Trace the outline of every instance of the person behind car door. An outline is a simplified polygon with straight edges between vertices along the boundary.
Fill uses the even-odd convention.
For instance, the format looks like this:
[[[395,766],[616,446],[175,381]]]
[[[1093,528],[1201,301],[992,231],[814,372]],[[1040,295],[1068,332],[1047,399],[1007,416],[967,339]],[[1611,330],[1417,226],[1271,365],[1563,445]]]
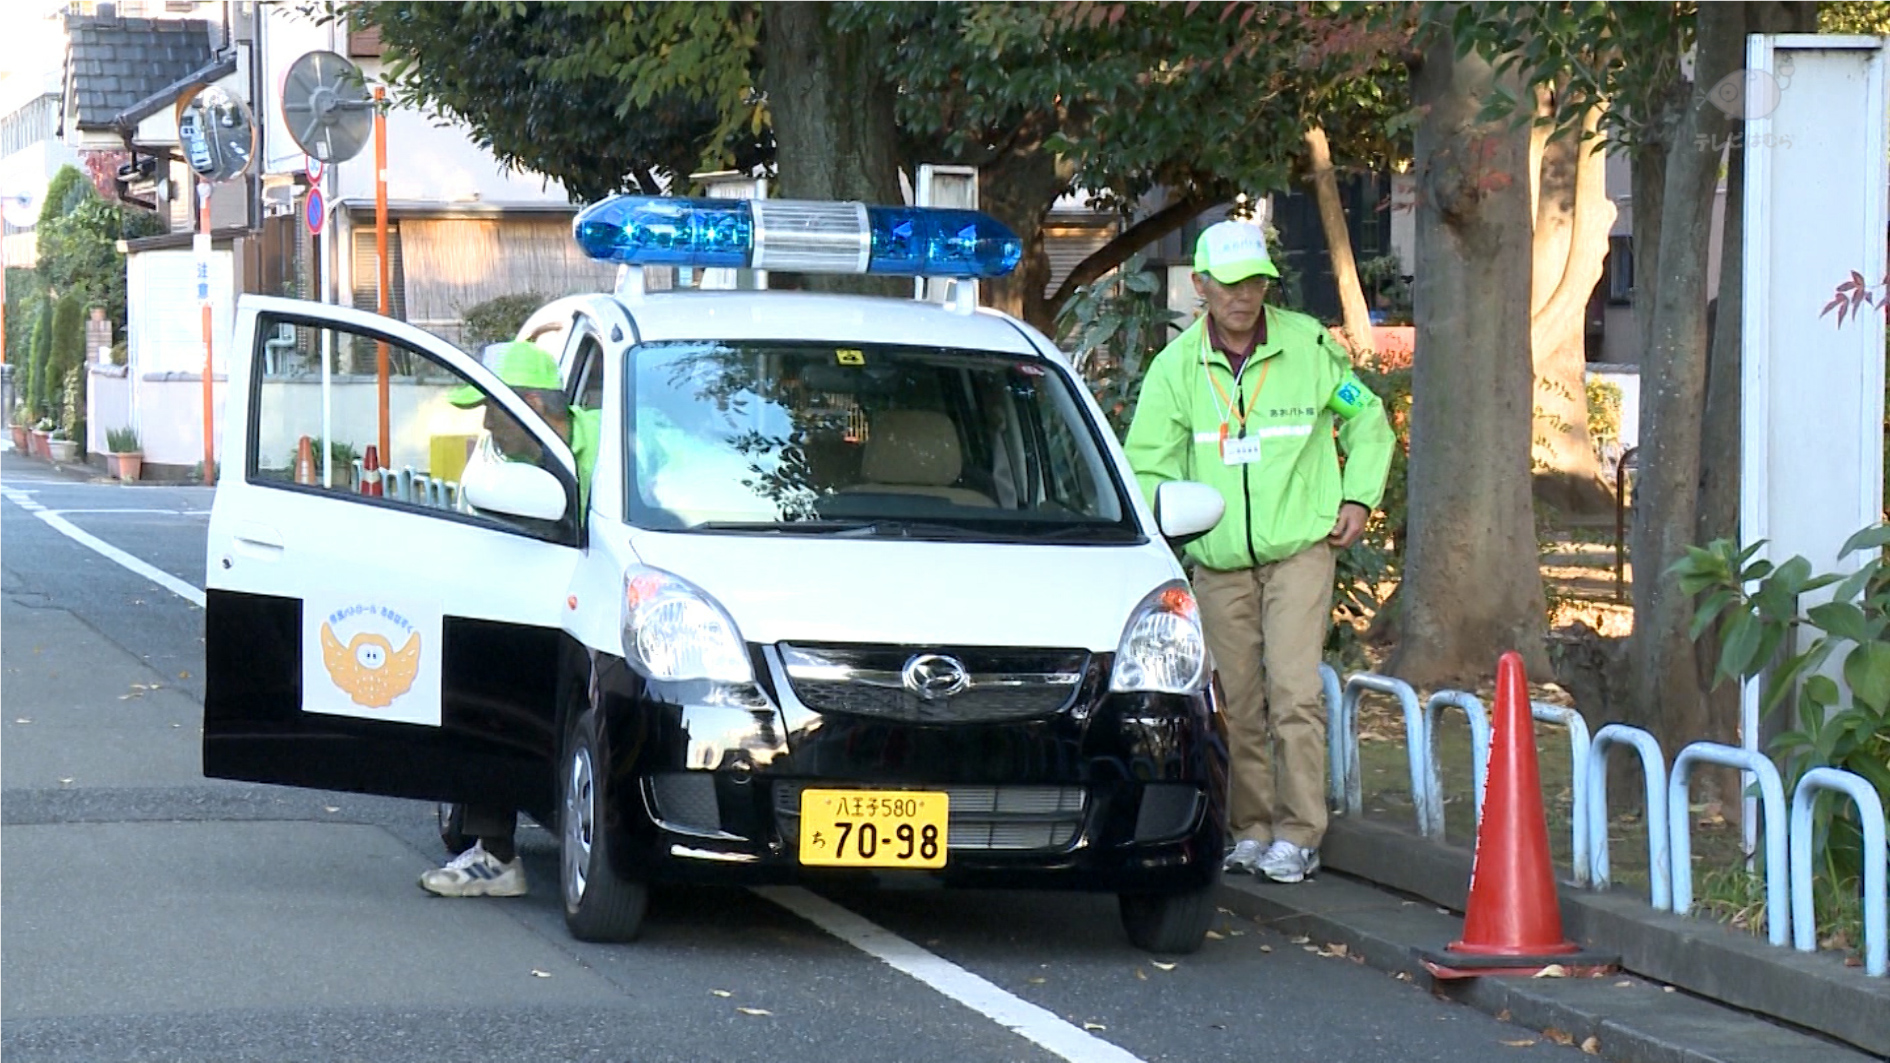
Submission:
[[[576,465],[581,513],[586,510],[600,432],[601,412],[568,406],[554,357],[533,343],[516,341],[488,348],[484,362],[569,444]],[[517,809],[469,802],[464,808],[462,832],[476,838],[474,845],[439,867],[421,874],[421,888],[440,896],[523,896],[529,888],[516,848]],[[497,406],[487,404],[484,421],[492,451],[503,460],[539,461],[541,445],[512,417]],[[486,396],[470,384],[451,393],[447,399],[461,409],[486,404]]]
[[[1225,516],[1213,530],[1185,545],[1206,637],[1224,691],[1230,750],[1229,826],[1237,842],[1224,867],[1297,883],[1315,870],[1326,826],[1326,722],[1317,667],[1331,616],[1335,550],[1356,542],[1383,494],[1395,439],[1381,402],[1356,376],[1345,352],[1318,320],[1264,303],[1269,278],[1277,278],[1261,228],[1245,221],[1223,221],[1204,230],[1196,244],[1193,282],[1207,312],[1151,360],[1123,448],[1151,505],[1161,482],[1192,479],[1214,486],[1225,499]]]

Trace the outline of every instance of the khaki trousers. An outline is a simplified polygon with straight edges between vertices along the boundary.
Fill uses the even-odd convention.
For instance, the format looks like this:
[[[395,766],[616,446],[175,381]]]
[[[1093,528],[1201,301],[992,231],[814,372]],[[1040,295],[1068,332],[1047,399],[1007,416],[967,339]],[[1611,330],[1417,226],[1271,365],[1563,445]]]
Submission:
[[[1330,620],[1334,564],[1332,549],[1323,541],[1276,563],[1226,572],[1197,566],[1191,581],[1199,603],[1206,641],[1222,684],[1230,755],[1229,826],[1236,839],[1267,843],[1280,838],[1305,848],[1319,848],[1327,827],[1326,783],[1327,779],[1326,715],[1318,669]]]

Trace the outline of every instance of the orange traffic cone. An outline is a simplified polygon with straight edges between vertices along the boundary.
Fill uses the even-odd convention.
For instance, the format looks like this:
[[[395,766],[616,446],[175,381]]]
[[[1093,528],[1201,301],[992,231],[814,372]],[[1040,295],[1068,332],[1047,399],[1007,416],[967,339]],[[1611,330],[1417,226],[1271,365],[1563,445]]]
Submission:
[[[370,444],[365,449],[363,460],[363,469],[360,488],[360,494],[377,497],[383,496],[382,477],[377,446]]]
[[[312,451],[312,442],[309,436],[303,435],[299,439],[294,471],[294,483],[311,485],[316,482],[315,464]]]
[[[1512,650],[1499,659],[1484,809],[1478,829],[1463,935],[1444,949],[1423,952],[1419,958],[1438,978],[1460,978],[1495,974],[1534,976],[1551,965],[1561,965],[1570,976],[1591,976],[1611,970],[1619,958],[1585,951],[1563,935],[1544,812],[1528,690],[1521,656]]]

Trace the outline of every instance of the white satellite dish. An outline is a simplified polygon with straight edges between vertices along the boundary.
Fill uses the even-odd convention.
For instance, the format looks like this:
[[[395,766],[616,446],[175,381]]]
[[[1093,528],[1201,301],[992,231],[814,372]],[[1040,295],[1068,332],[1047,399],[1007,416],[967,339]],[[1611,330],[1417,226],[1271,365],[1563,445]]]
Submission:
[[[291,138],[308,155],[326,164],[350,160],[364,148],[372,131],[374,103],[359,66],[333,51],[316,51],[302,55],[290,66],[283,81],[281,110]]]

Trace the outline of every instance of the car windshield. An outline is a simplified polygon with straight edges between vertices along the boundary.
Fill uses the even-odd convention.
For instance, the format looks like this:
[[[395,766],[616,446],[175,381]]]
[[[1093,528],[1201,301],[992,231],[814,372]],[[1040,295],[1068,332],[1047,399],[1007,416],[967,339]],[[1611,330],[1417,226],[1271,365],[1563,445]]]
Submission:
[[[1141,539],[1119,479],[1068,377],[1042,359],[1005,353],[902,346],[753,342],[644,342],[630,350],[627,444],[631,522],[640,527],[738,533],[1116,543]]]

